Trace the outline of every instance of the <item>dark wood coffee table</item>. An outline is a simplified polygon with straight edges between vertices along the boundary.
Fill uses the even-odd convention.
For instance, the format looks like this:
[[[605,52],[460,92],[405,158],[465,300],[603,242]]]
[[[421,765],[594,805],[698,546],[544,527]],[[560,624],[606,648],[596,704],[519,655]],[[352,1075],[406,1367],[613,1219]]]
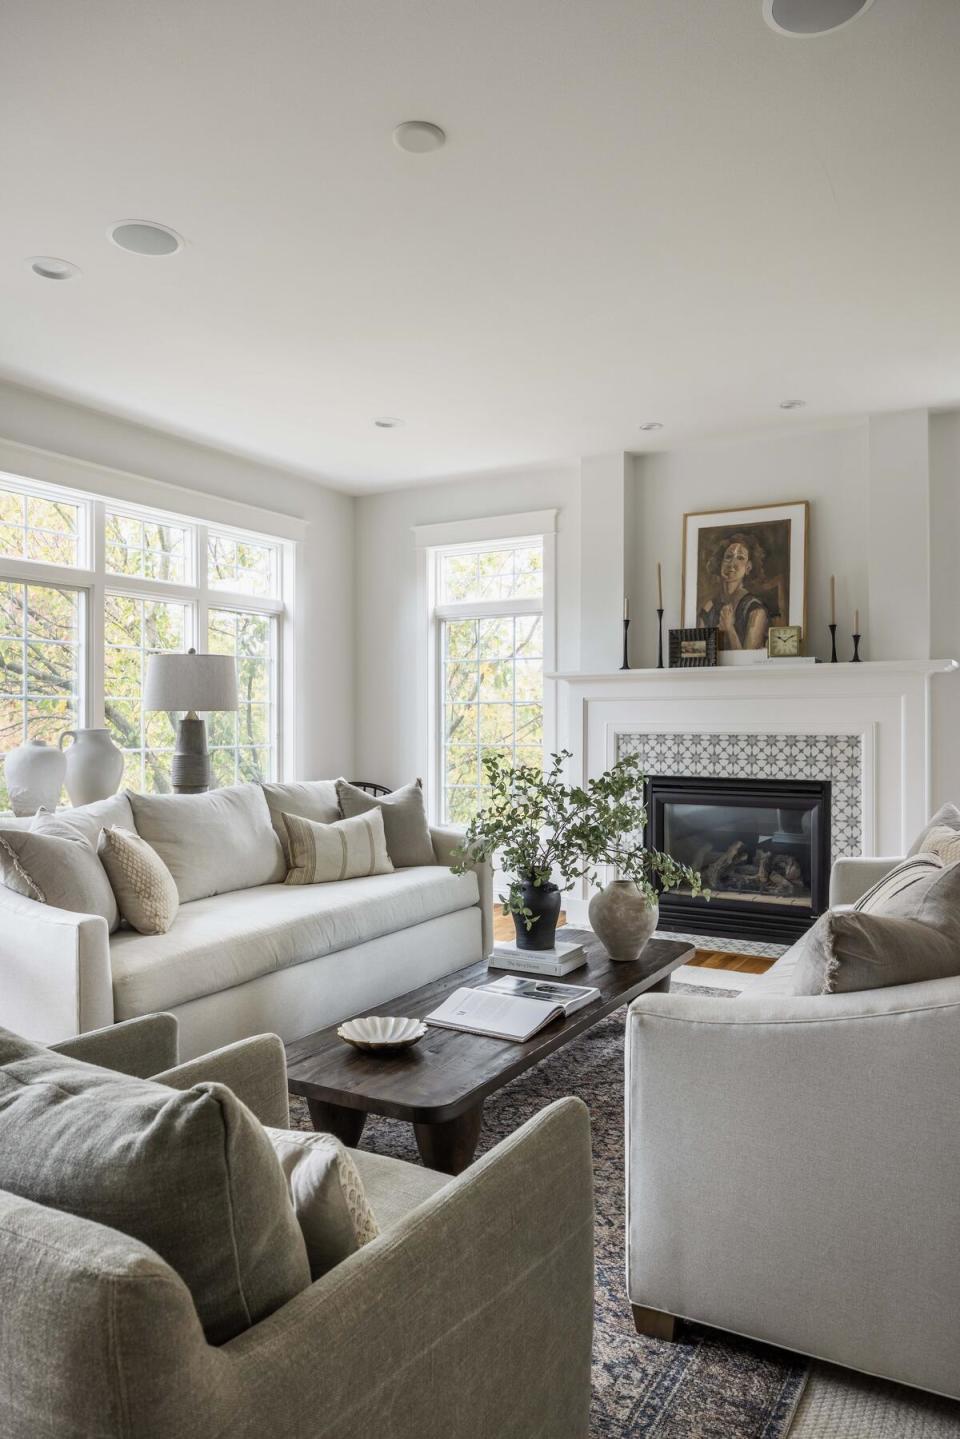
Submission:
[[[671,972],[693,955],[693,947],[686,942],[651,939],[637,962],[612,962],[593,932],[564,929],[562,938],[586,944],[589,963],[556,982],[598,987],[601,998],[566,1018],[555,1020],[524,1044],[432,1027],[418,1044],[387,1058],[360,1051],[340,1040],[333,1025],[286,1046],[290,1092],[305,1098],[315,1130],[331,1132],[349,1146],[357,1146],[368,1112],[412,1122],[422,1162],[430,1168],[458,1175],[474,1158],[486,1097],[647,990],[669,990]],[[370,1010],[372,1014],[424,1017],[460,986],[475,987],[512,970],[488,970],[485,963],[477,963]]]

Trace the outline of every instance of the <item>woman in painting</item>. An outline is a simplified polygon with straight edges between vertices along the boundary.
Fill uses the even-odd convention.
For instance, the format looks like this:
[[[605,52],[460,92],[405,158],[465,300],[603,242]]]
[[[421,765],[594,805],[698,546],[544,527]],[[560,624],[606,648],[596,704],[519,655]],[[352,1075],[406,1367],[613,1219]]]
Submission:
[[[769,611],[764,601],[745,587],[748,580],[755,584],[763,579],[764,551],[750,534],[741,531],[725,536],[715,547],[707,563],[706,572],[713,582],[714,593],[703,602],[698,615],[698,625],[719,629],[720,648],[728,650],[755,650],[765,648],[770,620]]]

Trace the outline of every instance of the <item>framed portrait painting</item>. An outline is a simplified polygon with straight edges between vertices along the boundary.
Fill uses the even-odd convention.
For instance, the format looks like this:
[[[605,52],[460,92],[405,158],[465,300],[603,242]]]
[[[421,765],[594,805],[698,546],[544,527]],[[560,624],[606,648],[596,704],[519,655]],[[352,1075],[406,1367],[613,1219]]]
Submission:
[[[685,514],[683,540],[682,625],[716,629],[720,663],[748,662],[766,655],[769,629],[774,626],[800,625],[806,634],[806,583],[808,502],[803,501],[744,508]]]

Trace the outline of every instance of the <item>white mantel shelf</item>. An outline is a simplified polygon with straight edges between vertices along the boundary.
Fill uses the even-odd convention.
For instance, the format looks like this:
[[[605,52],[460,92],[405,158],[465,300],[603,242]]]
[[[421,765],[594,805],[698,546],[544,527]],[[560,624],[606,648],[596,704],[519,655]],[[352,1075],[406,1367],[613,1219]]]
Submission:
[[[636,679],[649,680],[730,679],[741,680],[746,678],[799,676],[823,679],[828,675],[852,677],[898,673],[926,675],[951,672],[960,668],[960,662],[954,659],[921,660],[921,659],[824,663],[799,665],[774,661],[756,664],[649,668],[634,668],[609,672],[550,672],[544,678],[578,684],[607,683],[626,683]]]

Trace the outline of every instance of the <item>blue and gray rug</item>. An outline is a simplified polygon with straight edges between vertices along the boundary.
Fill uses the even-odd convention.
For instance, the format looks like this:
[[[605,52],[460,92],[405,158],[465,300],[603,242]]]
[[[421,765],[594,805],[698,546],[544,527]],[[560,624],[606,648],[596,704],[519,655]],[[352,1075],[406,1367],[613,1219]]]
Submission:
[[[592,1439],[784,1439],[807,1378],[807,1364],[786,1352],[695,1326],[684,1326],[678,1342],[671,1344],[638,1337],[625,1291],[624,1226],[623,1041],[625,1010],[620,1010],[487,1100],[479,1151],[489,1149],[547,1103],[565,1094],[579,1095],[590,1107],[594,1150],[596,1207],[597,1297],[594,1357]],[[368,1120],[360,1147],[419,1163],[410,1126],[378,1117]],[[291,1098],[294,1124],[310,1128],[304,1102]]]

